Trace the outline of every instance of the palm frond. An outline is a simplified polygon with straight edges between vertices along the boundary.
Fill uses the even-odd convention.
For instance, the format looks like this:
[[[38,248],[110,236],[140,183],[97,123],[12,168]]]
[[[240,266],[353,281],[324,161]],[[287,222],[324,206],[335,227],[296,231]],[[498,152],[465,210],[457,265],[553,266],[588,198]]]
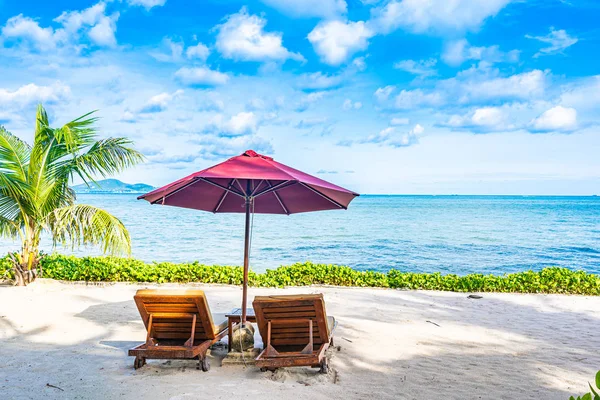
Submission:
[[[21,212],[21,207],[17,199],[15,199],[9,195],[6,195],[0,188],[0,218],[4,218],[10,220],[15,220]]]
[[[37,135],[39,134],[43,134],[44,130],[49,126],[49,122],[47,114],[45,110],[41,104],[38,104],[38,106],[36,112],[36,118],[35,135],[34,140],[38,140]]]
[[[0,215],[12,219],[17,212],[35,214],[35,205],[32,199],[32,189],[29,183],[21,181],[8,174],[0,174]]]
[[[129,140],[124,138],[109,138],[98,140],[87,152],[79,156],[74,157],[71,166],[76,173],[85,181],[93,180],[93,175],[99,175],[104,177],[118,173],[144,160],[144,156],[139,152],[129,146],[133,143]]]
[[[5,238],[14,239],[20,236],[22,237],[21,226],[18,222],[5,218],[0,216],[0,236]]]
[[[73,191],[69,188],[68,181],[66,177],[55,179],[47,177],[38,188],[37,197],[37,202],[39,209],[40,215],[46,215],[53,211],[54,209],[63,207],[73,205],[75,201],[75,196]]]
[[[54,210],[47,218],[47,227],[51,231],[55,244],[60,243],[64,245],[69,245],[73,248],[82,245],[100,245],[104,253],[115,254],[131,254],[131,242],[129,234],[122,222],[116,217],[104,210],[90,205],[78,204]]]
[[[0,126],[0,217],[9,221],[16,221],[21,214],[21,222],[24,214],[30,212],[34,209],[31,199],[32,189],[28,181],[28,173],[31,151],[31,147],[26,143]]]
[[[86,118],[97,111],[92,111],[67,123],[60,128],[54,130],[54,135],[58,143],[64,145],[66,149],[69,153],[76,153],[92,145],[96,138],[97,132],[94,125],[98,119],[97,117]]]
[[[10,174],[22,181],[26,181],[26,173],[31,151],[31,147],[26,143],[0,126],[0,173],[5,174]]]

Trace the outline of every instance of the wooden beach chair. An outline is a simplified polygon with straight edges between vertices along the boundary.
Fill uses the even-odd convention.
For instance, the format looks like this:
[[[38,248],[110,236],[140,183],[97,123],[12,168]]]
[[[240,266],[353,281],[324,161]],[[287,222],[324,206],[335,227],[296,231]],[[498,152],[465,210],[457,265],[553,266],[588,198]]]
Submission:
[[[256,359],[256,364],[263,371],[276,369],[280,367],[305,366],[320,368],[320,373],[327,373],[328,367],[325,351],[333,344],[332,334],[337,324],[333,317],[328,317],[326,313],[324,299],[322,294],[310,295],[256,296],[253,302],[258,328],[265,344],[265,348]]]
[[[223,338],[227,333],[227,321],[224,317],[211,314],[204,292],[200,290],[138,290],[134,298],[137,307],[147,330],[146,342],[128,351],[129,356],[135,356],[134,366],[136,370],[146,364],[146,359],[198,359],[198,368],[208,372],[210,366],[206,358],[206,352],[210,346]]]

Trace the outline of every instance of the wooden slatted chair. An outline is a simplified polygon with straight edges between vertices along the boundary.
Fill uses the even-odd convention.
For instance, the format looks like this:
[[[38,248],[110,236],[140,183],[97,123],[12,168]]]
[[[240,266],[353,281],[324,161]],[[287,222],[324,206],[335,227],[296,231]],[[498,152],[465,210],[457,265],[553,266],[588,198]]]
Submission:
[[[147,330],[146,342],[128,351],[129,356],[135,356],[134,366],[136,370],[146,364],[146,359],[198,359],[198,368],[208,372],[210,366],[206,357],[206,352],[210,346],[223,338],[227,333],[227,320],[221,315],[211,314],[204,292],[200,290],[138,290],[134,298],[137,307]]]
[[[333,342],[332,334],[337,324],[333,317],[328,317],[326,313],[324,299],[322,294],[310,295],[256,296],[253,302],[258,328],[265,344],[265,348],[256,359],[256,365],[264,371],[276,369],[280,367],[307,366],[319,368],[321,373],[327,373],[328,367],[325,351]]]

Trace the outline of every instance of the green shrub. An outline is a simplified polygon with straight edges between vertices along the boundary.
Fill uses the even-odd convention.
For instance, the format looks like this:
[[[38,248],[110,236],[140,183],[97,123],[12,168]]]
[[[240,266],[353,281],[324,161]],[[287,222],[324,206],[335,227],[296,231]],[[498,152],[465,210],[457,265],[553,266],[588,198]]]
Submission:
[[[12,279],[14,276],[11,269],[12,269],[11,262],[8,256],[9,255],[4,256],[6,257],[0,258],[0,278],[5,277]]]
[[[306,262],[281,267],[259,274],[249,271],[249,282],[251,286],[262,287],[302,286],[318,284],[341,286],[395,288],[393,289],[419,289],[464,292],[562,293],[569,294],[600,295],[600,277],[583,271],[575,271],[565,268],[546,268],[538,272],[528,271],[497,276],[493,275],[472,274],[461,276],[453,274],[443,275],[439,273],[416,273],[391,270],[387,273],[355,270],[347,266],[317,264]],[[67,281],[106,281],[129,282],[180,283],[192,282],[241,285],[243,276],[242,267],[229,266],[211,266],[198,263],[146,263],[132,258],[100,257],[78,257],[53,254],[42,258],[43,277]],[[5,257],[0,259],[0,277],[6,273],[10,277],[10,260]]]

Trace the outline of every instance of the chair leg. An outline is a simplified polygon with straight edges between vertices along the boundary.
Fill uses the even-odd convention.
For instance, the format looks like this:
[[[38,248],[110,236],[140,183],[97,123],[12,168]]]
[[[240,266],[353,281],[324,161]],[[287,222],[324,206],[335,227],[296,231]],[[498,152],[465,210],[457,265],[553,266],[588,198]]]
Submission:
[[[321,363],[319,372],[322,374],[327,374],[329,369],[328,362],[326,357],[325,356],[321,362]]]
[[[197,369],[200,370],[200,369],[204,372],[208,372],[210,369],[210,365],[208,360],[206,357],[206,355],[198,355],[198,360]]]
[[[146,364],[146,360],[144,357],[136,356],[136,358],[134,360],[134,369],[138,369],[145,365]]]

